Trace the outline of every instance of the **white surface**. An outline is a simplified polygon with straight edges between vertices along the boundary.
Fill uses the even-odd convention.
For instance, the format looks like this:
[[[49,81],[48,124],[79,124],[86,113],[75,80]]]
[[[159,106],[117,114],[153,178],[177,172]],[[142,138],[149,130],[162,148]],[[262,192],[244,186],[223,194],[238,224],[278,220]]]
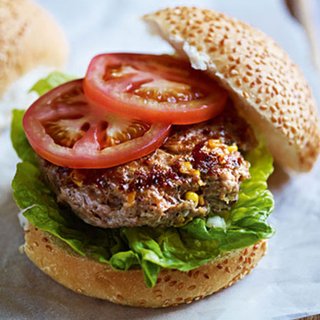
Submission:
[[[234,286],[218,294],[188,306],[163,310],[148,310],[127,308],[77,295],[63,288],[49,279],[32,265],[25,256],[19,254],[17,248],[23,241],[17,216],[18,210],[11,199],[10,190],[10,182],[14,173],[17,159],[10,145],[8,131],[0,133],[0,243],[1,260],[0,265],[0,317],[14,319],[65,319],[184,319],[288,319],[309,314],[320,313],[320,205],[320,163],[309,175],[301,175],[290,178],[280,170],[276,171],[270,182],[276,201],[276,209],[270,220],[277,230],[276,235],[271,239],[269,252],[253,273]],[[71,44],[71,54],[67,71],[82,76],[91,57],[95,54],[108,51],[171,52],[170,48],[158,38],[152,38],[138,18],[143,14],[158,8],[181,3],[216,9],[238,17],[258,27],[275,38],[301,67],[314,90],[319,102],[319,80],[310,61],[307,43],[302,30],[285,12],[281,2],[277,0],[182,1],[154,0],[125,0],[103,1],[42,0],[38,1],[53,13],[65,29]],[[10,105],[16,105],[12,95]],[[33,83],[26,84],[26,90]]]
[[[26,105],[30,105],[37,97],[37,94],[33,92],[28,92],[28,89],[30,89],[30,83],[35,83],[38,79],[47,75],[53,69],[46,67],[40,67],[31,71],[25,75],[13,84],[5,93],[0,100],[0,133],[10,125],[11,111],[13,108],[20,109],[24,109]]]

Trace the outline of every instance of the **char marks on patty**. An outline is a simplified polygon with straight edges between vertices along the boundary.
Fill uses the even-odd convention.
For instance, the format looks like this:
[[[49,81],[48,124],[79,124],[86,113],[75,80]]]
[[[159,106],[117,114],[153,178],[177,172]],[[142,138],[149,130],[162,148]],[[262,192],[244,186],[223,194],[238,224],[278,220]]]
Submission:
[[[220,116],[208,122],[186,126],[174,126],[169,137],[162,147],[147,156],[120,166],[107,169],[74,169],[59,167],[41,159],[41,167],[45,177],[56,194],[59,202],[69,205],[74,212],[87,223],[104,228],[130,227],[147,225],[152,227],[163,226],[180,226],[196,217],[202,217],[212,213],[227,210],[237,199],[241,182],[249,177],[249,163],[245,161],[241,153],[250,150],[255,144],[255,139],[250,129],[242,119],[237,115],[232,107],[228,106]]]

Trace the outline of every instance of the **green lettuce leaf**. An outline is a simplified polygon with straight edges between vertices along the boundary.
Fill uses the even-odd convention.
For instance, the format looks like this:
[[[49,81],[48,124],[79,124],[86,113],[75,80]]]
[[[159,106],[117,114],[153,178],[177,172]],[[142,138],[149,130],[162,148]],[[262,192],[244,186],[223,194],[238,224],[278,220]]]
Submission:
[[[21,160],[31,163],[35,164],[37,161],[36,155],[30,145],[27,139],[22,125],[22,121],[24,113],[24,110],[20,110],[17,109],[13,110],[13,113],[11,125],[11,134],[10,132],[12,144],[17,154]]]
[[[33,85],[33,87],[28,91],[33,92],[35,92],[40,96],[44,94],[54,88],[68,81],[75,79],[75,77],[58,71],[55,71],[51,73],[45,78],[41,79]]]
[[[272,194],[267,190],[267,180],[273,169],[271,156],[266,148],[261,144],[246,157],[251,164],[250,172],[252,178],[242,183],[238,201],[234,204],[230,211],[207,219],[198,218],[180,228],[151,228],[147,227],[108,229],[102,229],[88,225],[74,215],[70,210],[58,206],[54,195],[41,179],[41,174],[36,164],[36,158],[25,137],[22,126],[22,120],[23,112],[14,110],[11,135],[13,145],[23,162],[17,165],[17,171],[12,184],[15,200],[19,207],[25,210],[24,215],[34,226],[55,236],[68,245],[80,255],[89,257],[103,263],[107,263],[118,270],[126,270],[137,267],[143,269],[146,284],[149,288],[155,285],[161,268],[175,269],[186,271],[196,268],[214,259],[221,254],[251,245],[262,239],[269,238],[274,232],[272,228],[266,221],[274,206]],[[224,222],[220,224],[210,223],[210,219],[215,219]]]

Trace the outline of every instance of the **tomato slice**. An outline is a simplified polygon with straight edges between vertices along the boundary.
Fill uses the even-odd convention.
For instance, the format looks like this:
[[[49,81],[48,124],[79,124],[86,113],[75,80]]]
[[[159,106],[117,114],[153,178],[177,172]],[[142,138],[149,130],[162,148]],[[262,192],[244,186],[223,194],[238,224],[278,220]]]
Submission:
[[[179,124],[190,124],[204,121],[212,118],[222,112],[227,99],[227,93],[212,79],[202,72],[192,69],[188,62],[168,55],[156,55],[120,53],[116,54],[102,54],[93,58],[88,68],[84,82],[84,92],[90,100],[112,112],[138,118],[146,121]]]
[[[83,90],[83,80],[75,80],[62,85],[42,96],[26,111],[23,121],[25,132],[29,142],[38,155],[56,165],[73,168],[106,168],[119,165],[144,156],[152,152],[162,144],[170,129],[170,125],[156,124],[151,124],[138,120],[120,117],[90,103],[85,96]]]

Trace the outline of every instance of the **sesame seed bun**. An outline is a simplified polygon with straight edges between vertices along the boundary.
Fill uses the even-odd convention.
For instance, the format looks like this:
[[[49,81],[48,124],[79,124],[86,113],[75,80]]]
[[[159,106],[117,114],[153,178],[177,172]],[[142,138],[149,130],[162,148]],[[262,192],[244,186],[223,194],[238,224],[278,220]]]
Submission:
[[[156,308],[173,306],[198,300],[222,289],[230,286],[248,274],[266,252],[267,242],[263,241],[242,250],[235,251],[221,257],[210,263],[188,272],[182,272],[175,270],[161,270],[156,286],[150,289],[146,287],[141,269],[122,271],[113,270],[109,265],[99,263],[77,254],[55,237],[29,225],[25,231],[25,240],[24,251],[36,266],[56,281],[75,292],[125,305]]]
[[[0,9],[0,97],[9,85],[30,70],[38,66],[44,66],[61,67],[65,62],[67,56],[68,50],[67,42],[63,32],[51,16],[43,9],[30,0],[1,0]]]
[[[319,153],[320,143],[319,122],[315,102],[310,89],[303,75],[284,50],[277,45],[274,40],[262,32],[243,22],[214,11],[190,7],[178,7],[165,9],[143,17],[150,25],[153,31],[159,34],[173,46],[179,54],[188,58],[194,68],[202,70],[219,81],[229,92],[239,111],[258,133],[263,135],[276,160],[285,167],[299,171],[307,171],[311,169]]]

